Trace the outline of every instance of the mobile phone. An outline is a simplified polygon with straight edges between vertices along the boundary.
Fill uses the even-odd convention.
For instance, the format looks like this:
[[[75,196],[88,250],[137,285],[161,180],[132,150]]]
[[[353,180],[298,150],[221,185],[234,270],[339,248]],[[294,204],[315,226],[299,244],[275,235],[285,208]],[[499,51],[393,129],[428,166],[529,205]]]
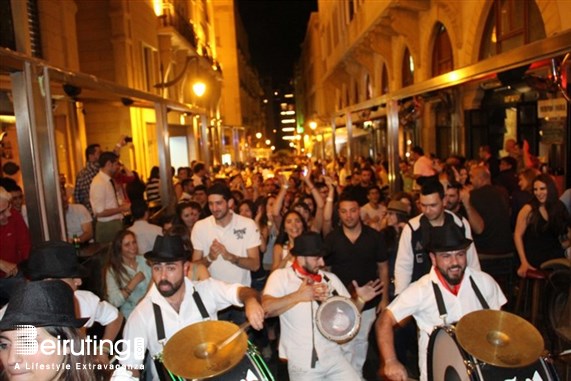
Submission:
[[[124,139],[126,143],[131,143],[133,140],[133,138],[128,136],[127,135]]]

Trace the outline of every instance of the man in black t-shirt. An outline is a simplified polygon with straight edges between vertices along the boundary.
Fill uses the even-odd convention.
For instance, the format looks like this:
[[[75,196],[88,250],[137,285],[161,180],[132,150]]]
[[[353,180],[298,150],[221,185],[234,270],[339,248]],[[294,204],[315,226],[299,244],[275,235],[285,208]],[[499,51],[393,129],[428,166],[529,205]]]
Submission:
[[[382,296],[378,296],[365,304],[361,316],[361,327],[356,337],[349,343],[347,350],[351,362],[357,371],[361,374],[366,357],[368,346],[368,336],[371,328],[376,318],[376,311],[385,307],[388,303],[388,285],[389,281],[388,270],[388,260],[385,248],[382,244],[377,231],[363,224],[360,219],[360,208],[358,202],[351,194],[343,193],[340,198],[338,208],[341,225],[333,231],[326,237],[324,245],[326,265],[330,266],[332,272],[337,275],[351,293],[353,287],[351,283],[355,279],[360,286],[369,282],[380,278],[384,285]]]

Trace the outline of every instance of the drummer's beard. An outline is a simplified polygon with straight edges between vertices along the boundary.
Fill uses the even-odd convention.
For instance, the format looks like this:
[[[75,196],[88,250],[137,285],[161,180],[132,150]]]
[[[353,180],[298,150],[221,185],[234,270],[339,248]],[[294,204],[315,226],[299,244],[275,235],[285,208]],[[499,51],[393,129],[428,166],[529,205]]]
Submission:
[[[157,284],[157,288],[160,294],[164,297],[169,297],[175,294],[181,287],[184,281],[184,279],[183,279],[178,282],[174,284],[166,280],[162,280]],[[163,285],[167,285],[171,287],[168,289],[162,289],[161,287]]]
[[[451,286],[455,286],[461,283],[465,270],[465,266],[463,269],[461,266],[457,265],[455,266],[451,266],[446,269],[439,267],[438,268],[439,271],[444,278]],[[450,270],[456,270],[454,269],[459,269],[460,271],[456,274],[458,275],[451,276],[449,273]]]

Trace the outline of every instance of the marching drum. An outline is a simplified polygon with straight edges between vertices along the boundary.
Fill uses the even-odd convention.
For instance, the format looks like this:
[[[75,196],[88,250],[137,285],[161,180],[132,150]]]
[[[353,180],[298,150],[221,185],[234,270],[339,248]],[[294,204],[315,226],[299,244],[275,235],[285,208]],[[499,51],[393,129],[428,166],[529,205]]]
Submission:
[[[464,322],[462,318],[457,326],[439,327],[432,332],[428,345],[427,360],[428,381],[523,381],[527,380],[540,381],[555,381],[559,379],[553,365],[540,355],[543,350],[543,340],[537,331],[527,321],[514,315],[499,311],[484,310],[466,315],[468,319]],[[537,336],[542,339],[538,343]],[[478,326],[473,324],[478,320]],[[503,322],[498,324],[498,319]]]
[[[360,313],[354,303],[348,298],[340,296],[333,296],[321,304],[317,310],[315,318],[317,327],[323,336],[329,340],[342,344],[347,342],[354,338],[359,331],[361,319]]]
[[[275,381],[273,376],[263,358],[256,347],[250,342],[248,342],[248,349],[245,355],[238,364],[225,373],[215,377],[205,377],[202,379],[207,379],[210,381]],[[188,379],[178,376],[167,369],[171,381],[184,381]]]
[[[273,377],[259,352],[253,344],[248,341],[246,335],[239,327],[232,323],[224,321],[204,321],[184,328],[169,339],[164,348],[162,359],[164,367],[171,381],[196,380],[206,379],[220,381],[274,381]]]

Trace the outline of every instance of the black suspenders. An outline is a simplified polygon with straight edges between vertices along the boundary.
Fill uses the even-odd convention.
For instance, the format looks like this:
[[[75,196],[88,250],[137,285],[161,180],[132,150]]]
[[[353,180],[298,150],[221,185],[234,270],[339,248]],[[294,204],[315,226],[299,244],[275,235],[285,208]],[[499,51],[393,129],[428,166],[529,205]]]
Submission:
[[[435,282],[431,282],[432,284],[439,313],[439,317],[443,319],[444,325],[448,324],[446,323],[447,311],[443,299],[442,293],[439,287]],[[483,309],[489,309],[489,306],[475,282],[470,275],[470,283],[473,290]]]
[[[157,338],[159,342],[166,338],[163,318],[160,306],[156,303],[152,303],[155,320],[156,330],[157,334]],[[202,300],[196,289],[195,289],[192,295],[195,302],[203,319],[206,320],[210,318]],[[160,360],[154,358],[155,367],[160,380],[163,381],[169,381],[170,379],[164,366]]]

